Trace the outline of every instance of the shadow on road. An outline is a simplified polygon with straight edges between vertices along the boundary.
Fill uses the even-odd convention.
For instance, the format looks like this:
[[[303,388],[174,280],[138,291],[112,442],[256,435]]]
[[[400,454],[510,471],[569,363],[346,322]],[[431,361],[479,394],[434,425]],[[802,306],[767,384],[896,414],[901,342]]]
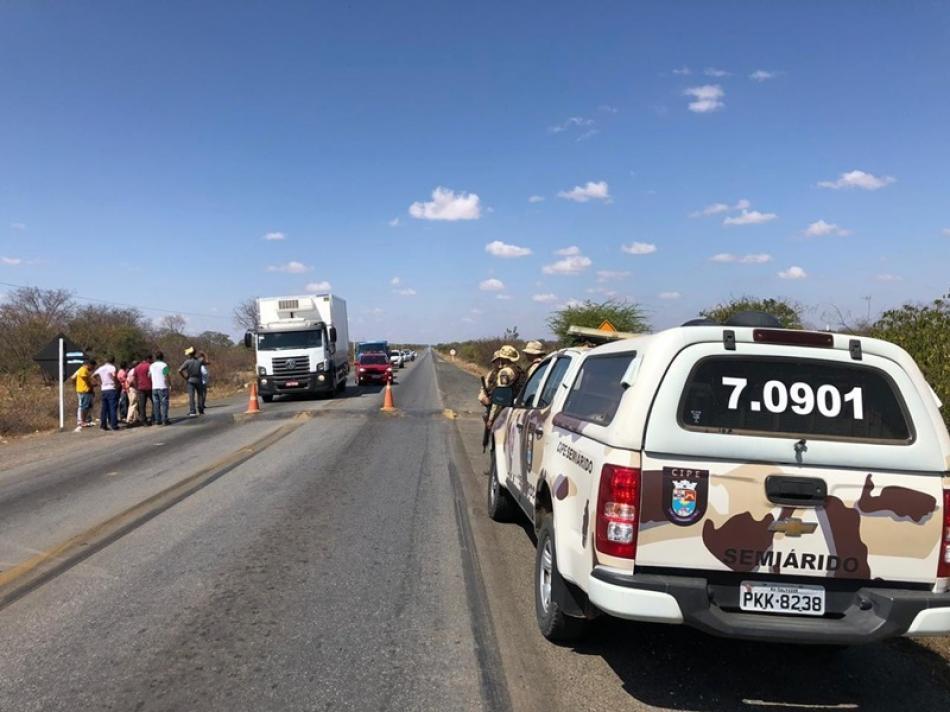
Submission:
[[[685,627],[629,622],[604,616],[593,623],[590,635],[573,649],[577,654],[601,656],[619,677],[626,692],[644,704],[679,710],[750,710],[780,707],[879,710],[907,709],[921,710],[934,709],[935,701],[950,699],[950,690],[947,686],[947,662],[934,652],[908,639],[848,648],[756,643],[716,638]]]

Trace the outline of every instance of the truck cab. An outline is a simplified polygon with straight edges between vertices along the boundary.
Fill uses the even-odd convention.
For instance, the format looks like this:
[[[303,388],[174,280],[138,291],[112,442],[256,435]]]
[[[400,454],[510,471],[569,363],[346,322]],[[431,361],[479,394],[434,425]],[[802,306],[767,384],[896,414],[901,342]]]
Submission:
[[[333,395],[345,389],[348,370],[348,333],[345,301],[331,294],[262,298],[258,300],[258,329],[245,335],[245,345],[254,346],[256,355],[255,364],[259,392],[265,402],[271,402],[276,395],[292,394]]]

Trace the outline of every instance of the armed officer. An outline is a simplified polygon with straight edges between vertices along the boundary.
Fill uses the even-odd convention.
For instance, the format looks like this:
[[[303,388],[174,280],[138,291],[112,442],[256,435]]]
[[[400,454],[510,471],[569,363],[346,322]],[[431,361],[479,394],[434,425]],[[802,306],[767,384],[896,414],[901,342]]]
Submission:
[[[497,386],[510,386],[516,394],[519,391],[524,379],[524,374],[518,363],[520,355],[517,349],[507,344],[494,352],[492,360],[492,367],[481,380],[481,388],[478,396],[479,402],[487,409],[483,417],[485,424],[485,434],[483,438],[483,450],[487,445],[491,427],[501,407],[492,405],[492,394]]]
[[[543,344],[539,341],[535,340],[531,340],[526,343],[522,351],[523,354],[528,357],[529,361],[525,374],[525,381],[527,381],[538,367],[546,355]]]

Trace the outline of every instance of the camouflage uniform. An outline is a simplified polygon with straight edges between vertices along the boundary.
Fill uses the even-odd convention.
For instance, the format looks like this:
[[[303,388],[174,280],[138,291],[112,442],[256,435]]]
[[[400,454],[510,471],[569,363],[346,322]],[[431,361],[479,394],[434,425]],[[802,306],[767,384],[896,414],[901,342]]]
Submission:
[[[510,386],[517,393],[524,381],[524,375],[517,362],[521,356],[513,346],[505,345],[495,352],[491,368],[483,378],[483,385],[479,393],[479,402],[489,410],[486,414],[486,425],[490,426],[501,409],[499,406],[491,406],[492,394],[497,386]]]
[[[533,340],[526,343],[522,353],[531,359],[525,374],[525,382],[529,379],[545,357],[545,353],[543,343]]]

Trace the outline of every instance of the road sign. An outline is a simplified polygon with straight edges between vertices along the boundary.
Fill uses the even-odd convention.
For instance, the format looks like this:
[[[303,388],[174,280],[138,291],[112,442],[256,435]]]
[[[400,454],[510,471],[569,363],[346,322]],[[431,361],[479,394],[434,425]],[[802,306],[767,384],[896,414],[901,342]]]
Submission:
[[[66,337],[61,334],[50,341],[33,359],[50,379],[62,378],[64,380],[72,376],[75,372],[81,366],[86,355],[81,348]],[[60,340],[62,340],[62,351],[60,351]],[[62,362],[62,371],[60,371],[60,362]]]
[[[608,320],[604,320],[597,329],[608,332],[617,332],[616,327]]]

